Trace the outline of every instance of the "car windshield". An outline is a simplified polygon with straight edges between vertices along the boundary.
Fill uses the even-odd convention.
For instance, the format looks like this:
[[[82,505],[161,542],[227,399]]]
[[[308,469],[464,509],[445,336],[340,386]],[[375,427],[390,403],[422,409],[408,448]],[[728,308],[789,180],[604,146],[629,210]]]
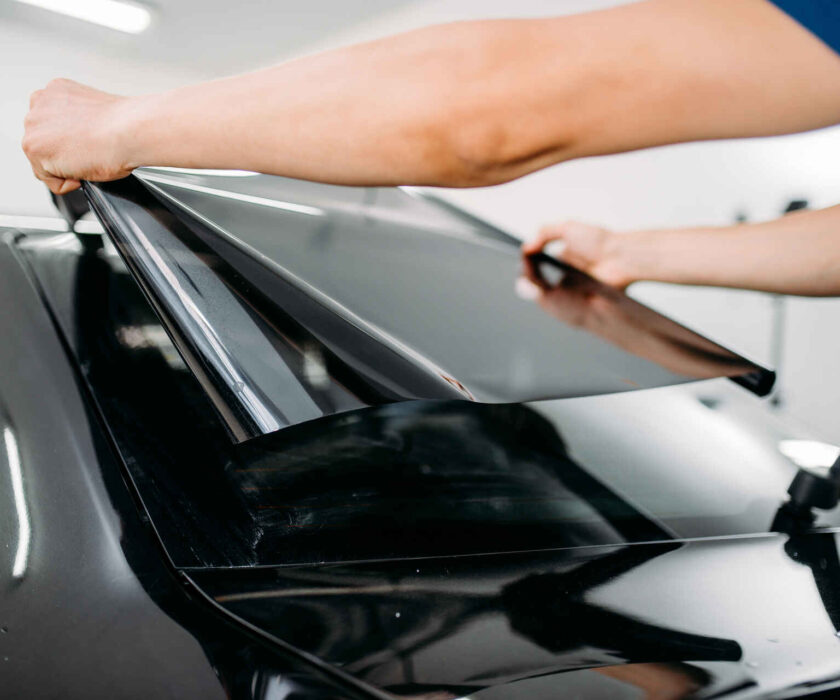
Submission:
[[[232,443],[202,386],[187,368],[139,288],[114,250],[99,238],[49,233],[20,237],[17,249],[29,264],[81,370],[118,450],[174,563],[187,567],[292,564],[510,551],[766,532],[796,470],[776,449],[777,440],[791,435],[755,413],[755,397],[725,380],[608,395],[518,404],[485,405],[466,401],[416,401],[359,409],[309,422],[239,444]],[[837,522],[833,512],[820,523]]]

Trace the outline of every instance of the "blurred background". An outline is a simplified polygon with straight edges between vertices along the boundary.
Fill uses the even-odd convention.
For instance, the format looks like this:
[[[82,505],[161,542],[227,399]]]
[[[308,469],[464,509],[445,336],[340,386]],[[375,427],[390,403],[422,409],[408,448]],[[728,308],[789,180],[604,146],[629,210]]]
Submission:
[[[118,93],[138,94],[252,70],[307,53],[439,22],[474,18],[559,15],[621,4],[621,0],[274,0],[159,0],[153,4],[123,6],[110,0],[5,0],[0,5],[0,62],[5,66],[0,84],[0,216],[55,217],[46,189],[34,179],[19,146],[29,95],[54,77],[67,77]],[[618,156],[593,158],[559,166],[500,187],[437,193],[523,238],[533,236],[541,224],[572,218],[625,230],[641,227],[727,224],[737,219],[760,220],[775,217],[795,202],[816,208],[840,203],[840,127],[797,136],[677,146]],[[632,295],[749,356],[780,368],[779,392],[767,406],[819,432],[826,439],[840,444],[840,363],[835,362],[840,331],[833,325],[840,316],[840,300],[786,298],[743,291],[673,287],[648,283],[634,286]],[[387,100],[388,95],[360,95],[360,99]]]

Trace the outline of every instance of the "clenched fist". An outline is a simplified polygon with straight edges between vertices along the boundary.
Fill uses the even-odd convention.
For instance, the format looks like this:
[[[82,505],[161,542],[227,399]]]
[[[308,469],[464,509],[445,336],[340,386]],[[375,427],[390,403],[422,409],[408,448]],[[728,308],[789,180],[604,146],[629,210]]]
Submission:
[[[45,182],[51,191],[57,194],[64,194],[78,188],[81,180],[106,181],[125,177],[134,168],[128,163],[127,145],[120,132],[125,123],[125,98],[99,91],[70,80],[59,79],[51,81],[43,90],[36,91],[30,98],[30,109],[25,119],[25,131],[22,147],[30,162],[36,177]]]

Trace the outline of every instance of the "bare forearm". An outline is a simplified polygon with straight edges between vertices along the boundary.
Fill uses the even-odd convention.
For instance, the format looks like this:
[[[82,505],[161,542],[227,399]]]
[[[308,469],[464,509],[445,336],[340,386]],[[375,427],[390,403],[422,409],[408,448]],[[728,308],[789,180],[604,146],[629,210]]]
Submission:
[[[129,100],[121,107],[126,117],[119,120],[132,144],[131,167],[147,164],[193,167],[240,168],[341,184],[424,184],[465,186],[510,178],[512,174],[490,174],[492,167],[507,168],[506,158],[496,152],[507,139],[502,122],[526,118],[514,104],[521,100],[521,77],[514,76],[513,64],[532,74],[540,58],[523,56],[523,47],[533,42],[529,35],[543,33],[540,24],[526,21],[489,21],[440,26],[304,58],[255,73]],[[514,158],[529,158],[531,145],[513,145]]]
[[[840,91],[825,88],[840,85],[840,60],[764,0],[654,0],[604,11],[556,19],[484,21],[443,25],[302,59],[256,73],[129,101],[133,118],[123,120],[134,148],[131,165],[151,164],[196,167],[233,167],[347,184],[420,184],[464,186],[500,183],[569,158],[630,150],[679,141],[779,133],[817,127],[840,119]]]
[[[646,231],[614,236],[612,255],[619,261],[629,280],[647,280],[686,284],[743,288],[779,293],[814,296],[840,295],[840,206],[818,211],[797,213],[769,222],[720,228]]]

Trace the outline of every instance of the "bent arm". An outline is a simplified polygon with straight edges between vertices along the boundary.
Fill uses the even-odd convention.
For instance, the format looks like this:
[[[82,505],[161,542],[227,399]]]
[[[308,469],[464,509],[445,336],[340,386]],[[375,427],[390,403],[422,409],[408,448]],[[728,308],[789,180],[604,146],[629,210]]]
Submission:
[[[811,296],[840,296],[840,205],[823,210],[798,212],[770,222],[721,228],[644,231],[612,236],[610,253],[615,265],[621,269],[628,282],[644,280],[750,289],[778,293]]]
[[[37,173],[45,179],[110,179],[141,165],[247,169],[339,184],[474,186],[504,182],[564,160],[685,141],[796,132],[840,122],[840,57],[766,0],[649,0],[597,12],[552,19],[479,21],[437,26],[304,58],[247,75],[186,87],[157,95],[106,101],[103,111],[76,109],[71,96],[49,115],[50,87],[34,101],[24,145]],[[101,164],[108,156],[117,160],[109,166]]]

